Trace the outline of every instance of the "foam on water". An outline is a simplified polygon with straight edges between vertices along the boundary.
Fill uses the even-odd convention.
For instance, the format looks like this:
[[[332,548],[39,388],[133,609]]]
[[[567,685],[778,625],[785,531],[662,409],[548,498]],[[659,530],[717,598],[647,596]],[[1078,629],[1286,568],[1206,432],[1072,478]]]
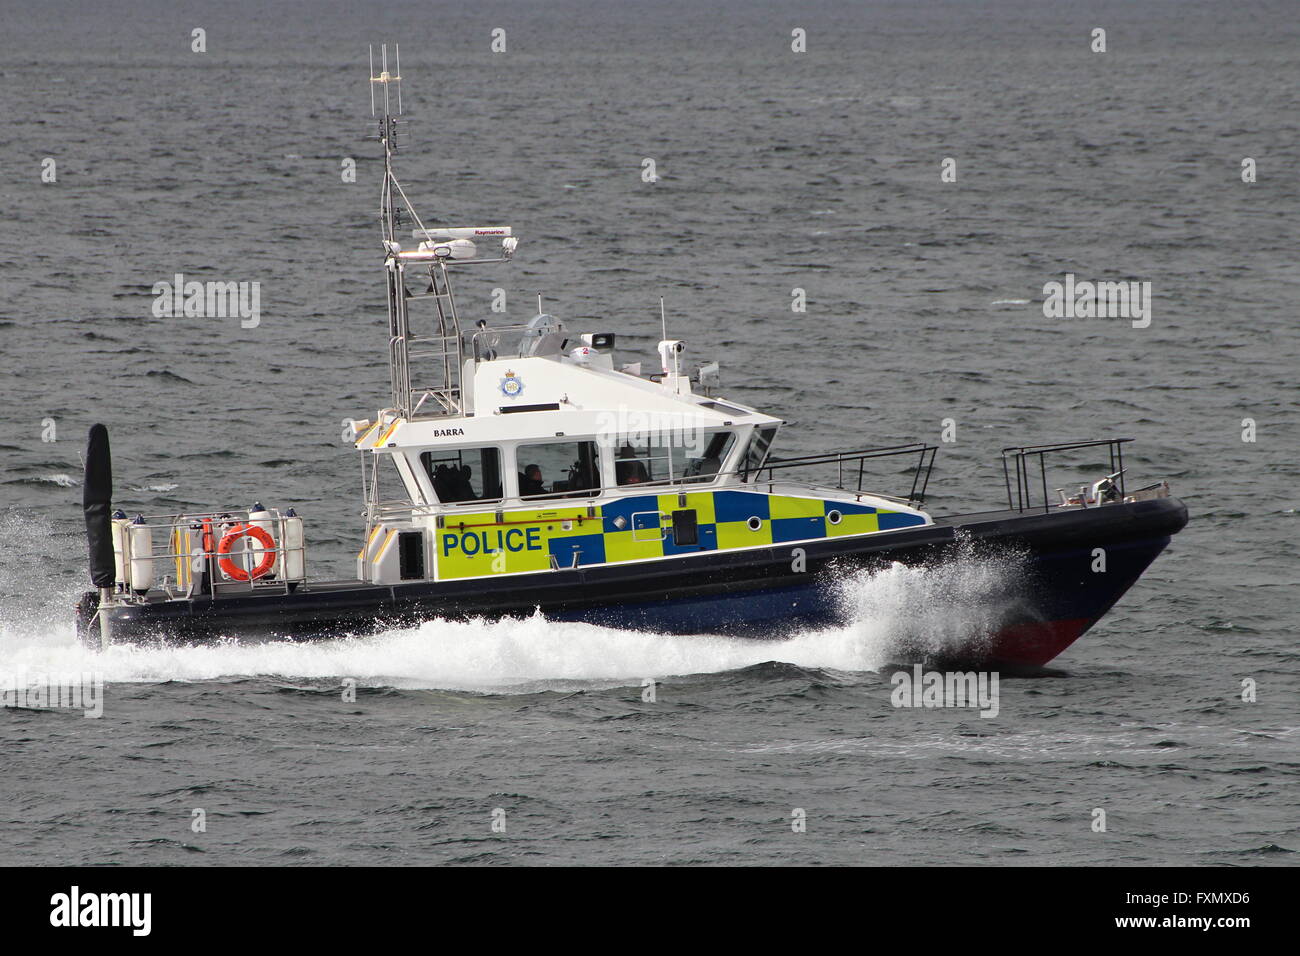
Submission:
[[[37,485],[52,485],[61,488],[71,488],[79,485],[80,481],[65,473],[51,473],[30,477],[16,479],[6,484],[19,483]]]
[[[134,487],[133,490],[139,493],[153,493],[158,494],[167,493],[175,490],[180,486],[176,483],[172,482],[163,482],[159,483],[149,484]]]
[[[81,586],[53,593],[35,586],[26,568],[23,552],[50,544],[53,537],[47,522],[9,514],[0,523],[0,651],[0,673],[55,674],[96,671],[108,682],[198,681],[257,675],[314,679],[354,678],[364,686],[476,690],[587,685],[591,682],[638,682],[649,677],[724,672],[775,660],[808,668],[868,672],[899,659],[970,645],[989,636],[1005,610],[1008,575],[1015,572],[1006,560],[963,552],[951,562],[927,568],[892,567],[843,575],[835,585],[851,622],[847,626],[805,631],[780,640],[665,635],[546,620],[538,613],[527,619],[454,621],[436,620],[372,635],[315,642],[224,643],[199,646],[119,645],[100,653],[80,646],[72,629],[71,609]]]

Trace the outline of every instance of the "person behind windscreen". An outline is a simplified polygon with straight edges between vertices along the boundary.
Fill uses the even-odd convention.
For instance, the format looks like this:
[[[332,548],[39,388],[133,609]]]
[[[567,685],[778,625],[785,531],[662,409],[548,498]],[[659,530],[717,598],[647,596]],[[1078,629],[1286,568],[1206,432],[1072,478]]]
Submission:
[[[648,481],[648,474],[643,463],[636,459],[636,453],[630,444],[626,444],[620,449],[616,463],[616,478],[619,485],[639,484]]]
[[[520,495],[525,496],[543,494],[546,490],[544,486],[542,471],[538,464],[528,464],[524,471],[520,483]]]

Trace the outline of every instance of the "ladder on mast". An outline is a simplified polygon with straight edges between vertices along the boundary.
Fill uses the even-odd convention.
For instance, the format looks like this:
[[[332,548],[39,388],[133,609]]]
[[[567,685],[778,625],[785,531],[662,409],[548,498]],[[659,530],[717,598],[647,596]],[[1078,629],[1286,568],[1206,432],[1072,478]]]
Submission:
[[[389,358],[393,408],[405,418],[465,415],[462,379],[465,355],[460,319],[450,277],[450,266],[509,261],[517,244],[509,227],[426,228],[407,198],[393,171],[393,156],[398,148],[398,118],[401,113],[400,48],[394,44],[394,71],[388,69],[387,44],[381,46],[380,71],[376,74],[373,46],[370,51],[370,81],[372,116],[379,116],[379,138],[384,147],[385,168],[381,207],[384,240],[389,324]],[[430,332],[415,333],[411,326],[408,302],[432,298],[436,312]],[[411,235],[419,241],[415,251],[403,251],[398,235],[404,206],[416,228]],[[500,258],[480,258],[473,241],[490,237],[503,240]],[[428,269],[428,289],[422,293],[411,293],[406,286],[407,269]],[[413,384],[413,359],[429,380]],[[381,99],[375,97],[376,84],[382,91]],[[468,259],[460,254],[469,249]]]

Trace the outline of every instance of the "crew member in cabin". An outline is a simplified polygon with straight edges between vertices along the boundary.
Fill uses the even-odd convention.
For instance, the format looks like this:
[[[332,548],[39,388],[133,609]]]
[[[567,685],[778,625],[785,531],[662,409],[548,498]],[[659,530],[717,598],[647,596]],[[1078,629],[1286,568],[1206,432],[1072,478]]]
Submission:
[[[648,475],[644,464],[636,459],[636,453],[630,444],[625,444],[619,451],[616,463],[616,477],[619,485],[638,484],[648,481]]]
[[[472,485],[472,468],[468,465],[454,465],[438,464],[432,476],[432,482],[439,501],[443,503],[451,503],[476,500],[478,497]]]
[[[546,490],[544,486],[541,468],[536,464],[531,464],[526,466],[524,473],[520,477],[520,495],[524,496],[544,494]]]

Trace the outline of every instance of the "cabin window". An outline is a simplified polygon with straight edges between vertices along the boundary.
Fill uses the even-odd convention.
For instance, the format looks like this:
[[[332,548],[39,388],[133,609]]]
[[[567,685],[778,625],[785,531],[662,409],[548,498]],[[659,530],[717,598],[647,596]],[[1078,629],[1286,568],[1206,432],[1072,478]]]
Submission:
[[[456,503],[500,500],[503,495],[500,464],[500,450],[494,446],[473,448],[437,449],[422,453],[421,460],[440,503]]]
[[[363,469],[363,481],[367,498],[371,505],[390,508],[410,507],[416,500],[395,454],[387,453],[374,454],[368,473]],[[382,460],[387,460],[388,464],[382,464]]]
[[[768,455],[769,449],[777,431],[777,427],[756,428],[752,436],[740,469],[742,481],[748,481],[761,468]]]
[[[712,481],[721,469],[735,440],[734,432],[694,433],[689,432],[619,437],[615,452],[615,476],[619,486],[668,482],[695,483]]]
[[[601,489],[598,445],[593,441],[569,441],[519,446],[516,450],[516,465],[518,470],[519,492],[521,498],[555,497],[585,497]]]

